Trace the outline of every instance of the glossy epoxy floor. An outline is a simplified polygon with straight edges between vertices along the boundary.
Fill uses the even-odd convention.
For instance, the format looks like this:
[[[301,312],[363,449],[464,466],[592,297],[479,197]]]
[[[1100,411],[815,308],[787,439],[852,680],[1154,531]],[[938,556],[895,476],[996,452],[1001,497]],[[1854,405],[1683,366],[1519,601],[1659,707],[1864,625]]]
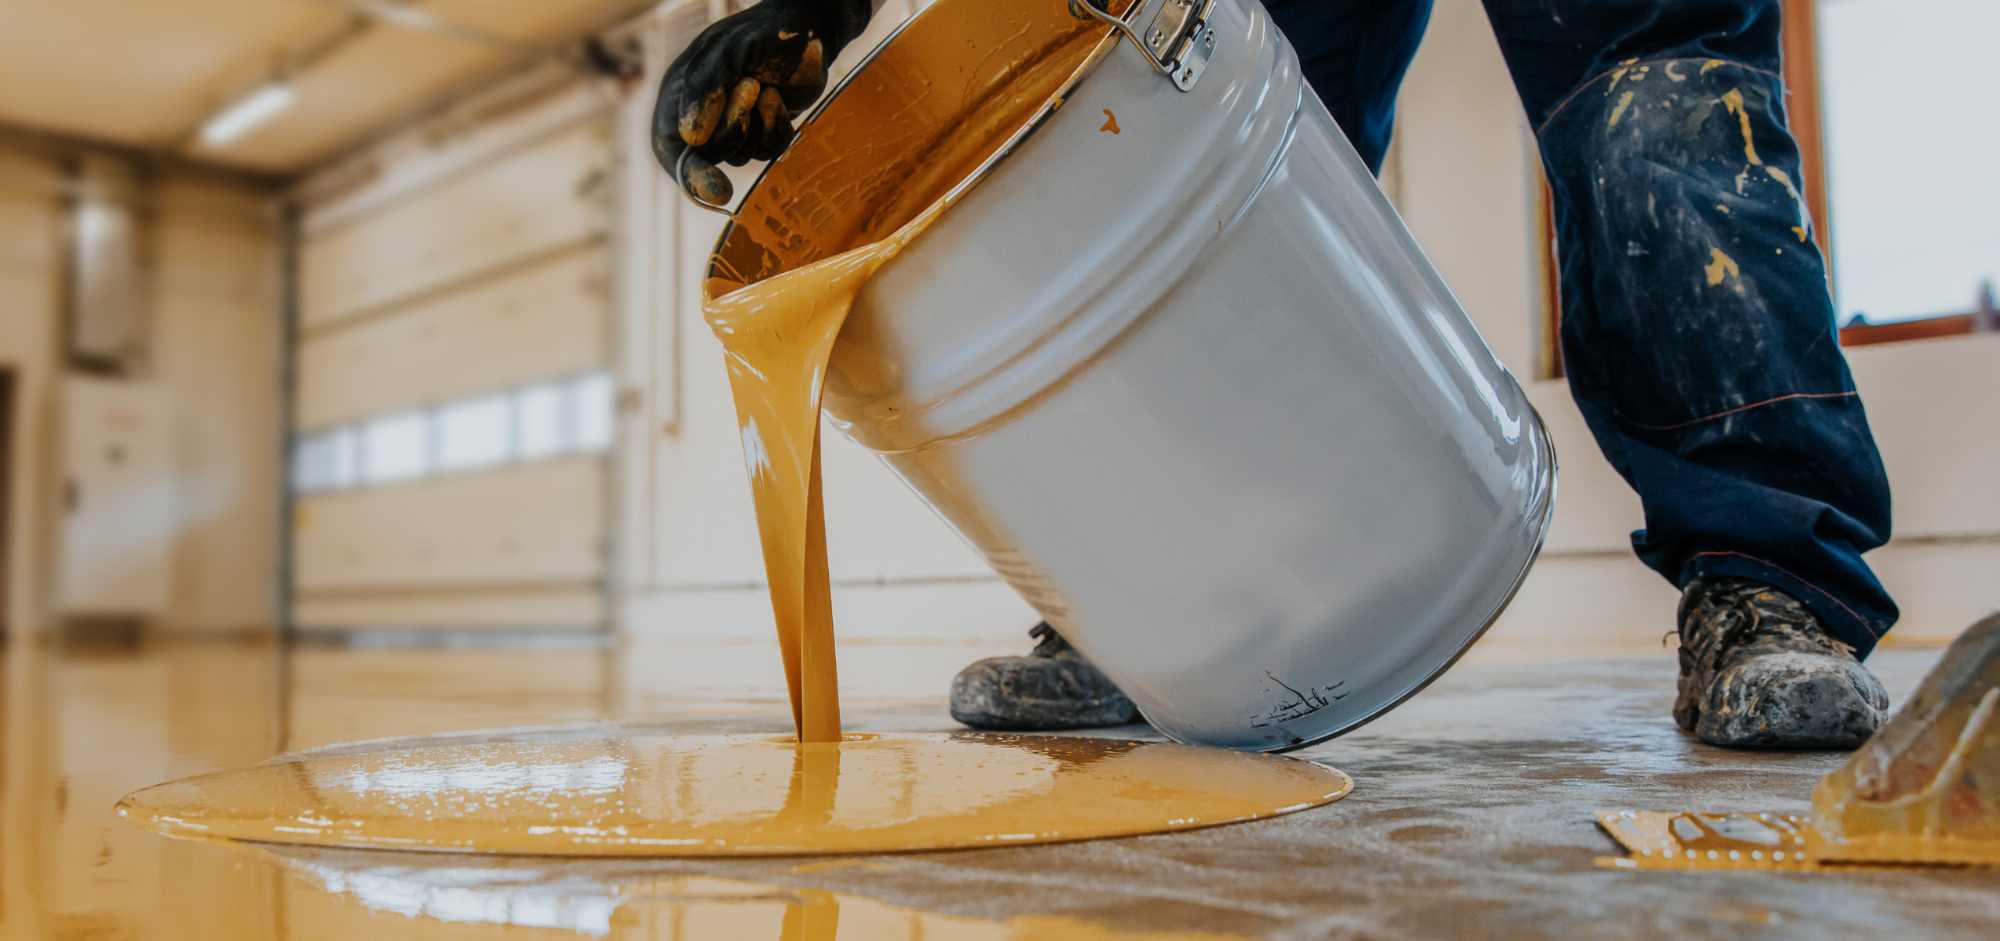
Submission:
[[[773,860],[715,864],[627,861],[492,860],[412,854],[257,849],[161,840],[111,816],[114,800],[137,786],[341,741],[446,731],[640,717],[684,723],[690,731],[780,731],[788,717],[769,691],[658,680],[709,674],[743,652],[581,649],[380,651],[203,644],[123,649],[17,648],[5,657],[0,922],[7,938],[554,938],[953,941],[960,939],[1149,939],[1462,936],[1495,937],[1988,936],[2000,914],[2000,875],[1988,870],[1876,871],[1830,875],[1623,873],[1592,864],[1614,849],[1590,821],[1596,808],[1803,810],[1813,781],[1839,761],[1832,755],[1743,755],[1692,744],[1667,722],[1672,659],[1657,651],[1616,659],[1543,662],[1532,656],[1477,657],[1388,718],[1308,754],[1355,774],[1356,794],[1326,809],[1238,827],[1102,843],[828,861]],[[889,731],[950,728],[938,701],[915,696],[854,703],[849,725]],[[972,650],[869,648],[854,659],[900,663],[941,677]],[[1912,687],[1937,654],[1889,650],[1875,664],[1897,695]],[[699,691],[686,699],[654,693],[662,688]]]

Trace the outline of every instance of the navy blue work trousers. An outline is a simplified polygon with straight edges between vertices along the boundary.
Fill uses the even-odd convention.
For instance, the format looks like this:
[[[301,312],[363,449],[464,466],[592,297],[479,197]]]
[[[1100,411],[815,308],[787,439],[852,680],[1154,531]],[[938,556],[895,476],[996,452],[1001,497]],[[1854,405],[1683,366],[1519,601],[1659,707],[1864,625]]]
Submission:
[[[1891,502],[1886,475],[1837,336],[1824,262],[1801,191],[1801,158],[1787,122],[1781,64],[1781,0],[1484,0],[1487,13],[1539,144],[1553,196],[1561,285],[1561,342],[1570,388],[1602,451],[1642,500],[1646,527],[1631,536],[1639,559],[1680,587],[1699,577],[1739,576],[1770,584],[1806,603],[1834,635],[1865,655],[1895,621],[1896,605],[1861,556],[1890,536]],[[1431,15],[1431,0],[1264,0],[1300,55],[1307,77],[1370,167],[1378,170],[1390,140],[1396,93]]]

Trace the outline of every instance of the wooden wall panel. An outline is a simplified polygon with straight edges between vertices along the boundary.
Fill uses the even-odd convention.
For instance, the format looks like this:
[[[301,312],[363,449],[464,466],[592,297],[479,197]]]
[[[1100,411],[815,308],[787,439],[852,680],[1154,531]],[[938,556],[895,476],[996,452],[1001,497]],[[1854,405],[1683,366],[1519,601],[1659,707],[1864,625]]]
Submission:
[[[550,88],[469,122],[463,113],[431,120],[355,159],[367,173],[338,172],[304,186],[296,423],[297,434],[604,368],[611,356],[609,242],[615,162],[611,122],[602,101],[578,84],[570,91]],[[295,504],[292,623],[301,629],[595,629],[605,623],[607,469],[605,458],[589,455],[434,476],[396,485],[304,495]]]
[[[192,631],[228,631],[275,628],[278,612],[280,494],[283,488],[279,354],[281,340],[275,301],[259,306],[188,294],[163,294],[155,302],[153,317],[161,329],[154,353],[158,371],[172,392],[174,415],[171,429],[178,521],[174,545],[170,615],[163,628]]]
[[[301,592],[382,591],[424,588],[476,591],[486,588],[598,580],[605,574],[604,506],[606,478],[601,458],[589,457],[522,465],[490,472],[441,477],[410,484],[312,496],[300,499],[295,512],[296,586]]]
[[[603,365],[608,355],[608,262],[602,249],[594,243],[422,301],[391,316],[364,319],[329,332],[304,338],[300,351],[298,422],[303,429],[320,428],[398,409],[487,392],[530,381],[571,375]]]
[[[372,592],[365,594],[308,594],[297,598],[293,617],[302,630],[383,628],[413,630],[441,629],[532,630],[589,630],[604,624],[608,614],[605,594],[596,582],[578,582],[572,585],[492,589],[475,592],[453,591]]]
[[[58,222],[60,183],[57,167],[52,161],[0,147],[0,272],[55,278],[60,230]]]
[[[302,254],[302,324],[311,331],[595,237],[606,229],[611,154],[609,125],[599,118],[571,127],[337,229],[311,238]]]
[[[197,181],[169,180],[157,192],[158,213],[155,231],[154,369],[173,397],[172,441],[178,522],[172,562],[171,613],[163,628],[193,632],[275,628],[278,615],[279,501],[282,485],[281,338],[277,217],[263,196]]]
[[[57,231],[53,200],[35,199],[0,187],[0,271],[53,278],[55,270],[56,242]]]
[[[155,215],[152,235],[154,287],[162,293],[201,296],[255,305],[274,323],[280,320],[280,218],[271,195],[195,179],[168,179],[154,193]]]

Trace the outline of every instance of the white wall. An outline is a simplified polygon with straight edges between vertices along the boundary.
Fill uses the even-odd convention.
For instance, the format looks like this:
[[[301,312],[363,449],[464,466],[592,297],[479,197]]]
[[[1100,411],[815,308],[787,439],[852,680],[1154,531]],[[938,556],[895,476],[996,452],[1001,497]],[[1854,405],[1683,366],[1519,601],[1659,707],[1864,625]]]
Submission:
[[[1540,164],[1526,118],[1515,97],[1496,41],[1478,2],[1446,0],[1435,8],[1431,27],[1405,81],[1393,148],[1396,179],[1386,182],[1405,219],[1500,358],[1523,379],[1538,376],[1541,341],[1538,312],[1547,303],[1539,252]]]
[[[277,225],[267,194],[237,181],[168,171],[147,188],[152,252],[150,375],[172,395],[176,515],[170,612],[158,627],[169,631],[222,632],[269,630],[275,625],[280,390]],[[54,389],[60,376],[58,290],[62,251],[62,182],[55,158],[38,150],[0,145],[0,366],[15,370],[16,390],[11,511],[13,534],[8,570],[9,629],[26,634],[45,628],[48,540],[55,492],[49,449]]]
[[[210,181],[170,177],[156,195],[157,280],[153,310],[153,370],[172,396],[178,527],[172,561],[172,601],[166,629],[195,632],[271,631],[276,622],[282,444],[280,238],[277,214],[269,196]]]

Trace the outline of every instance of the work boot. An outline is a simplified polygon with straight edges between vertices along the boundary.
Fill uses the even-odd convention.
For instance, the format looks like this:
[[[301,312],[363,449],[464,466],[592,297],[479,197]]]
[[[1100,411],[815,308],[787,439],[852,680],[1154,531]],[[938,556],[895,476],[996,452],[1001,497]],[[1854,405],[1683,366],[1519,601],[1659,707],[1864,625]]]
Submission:
[[[1049,624],[1043,622],[1029,632],[1039,643],[1029,655],[991,658],[975,662],[960,672],[953,681],[949,703],[952,718],[971,727],[988,730],[1039,731],[1093,728],[1126,724],[1138,718],[1135,706],[1106,676],[1080,656]]]
[[[1678,724],[1711,745],[1769,749],[1854,749],[1871,736],[1886,716],[1888,697],[1878,680],[1854,658],[1852,648],[1828,635],[1812,613],[1796,599],[1765,585],[1739,578],[1698,579],[1687,586],[1679,611],[1679,694],[1673,713]]]

